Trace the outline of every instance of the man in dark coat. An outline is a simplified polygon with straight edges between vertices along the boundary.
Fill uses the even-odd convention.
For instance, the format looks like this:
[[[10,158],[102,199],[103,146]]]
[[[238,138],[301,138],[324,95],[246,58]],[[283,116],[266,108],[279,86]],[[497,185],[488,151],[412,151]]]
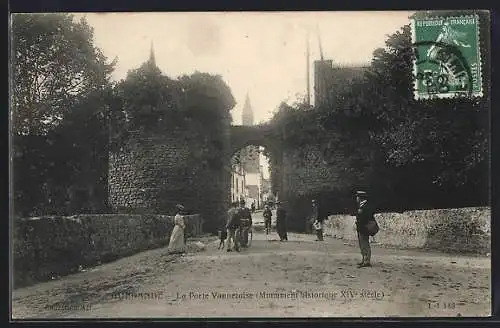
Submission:
[[[287,220],[286,215],[287,215],[286,211],[280,201],[277,202],[276,219],[276,229],[281,241],[286,241],[288,240],[287,235]]]
[[[232,251],[231,243],[235,244],[234,245],[234,249],[239,252],[240,250],[239,230],[241,225],[240,218],[240,211],[237,202],[232,203],[232,207],[228,210],[228,214],[226,226],[227,232],[227,251],[230,252]]]
[[[263,216],[265,221],[265,226],[266,234],[269,234],[271,230],[272,212],[269,206],[269,205],[266,204],[263,212]]]
[[[357,232],[360,250],[362,255],[362,261],[358,263],[358,267],[367,267],[371,266],[370,259],[371,261],[371,249],[369,241],[369,236],[366,230],[366,225],[369,221],[374,219],[374,212],[371,205],[368,202],[368,194],[364,191],[356,191],[356,197],[357,207],[356,222]]]
[[[251,229],[252,225],[252,218],[251,213],[249,208],[245,207],[245,201],[242,199],[240,202],[240,209],[241,231],[241,245],[243,248],[247,248],[248,246],[249,229]]]
[[[323,235],[324,227],[325,215],[321,212],[320,211],[319,206],[316,200],[312,199],[312,217],[313,227],[316,233],[317,238],[316,241],[323,241]]]

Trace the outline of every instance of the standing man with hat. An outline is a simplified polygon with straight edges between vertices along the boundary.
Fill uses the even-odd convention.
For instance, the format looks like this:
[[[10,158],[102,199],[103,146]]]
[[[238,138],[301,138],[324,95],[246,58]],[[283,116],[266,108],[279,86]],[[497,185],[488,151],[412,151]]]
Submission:
[[[368,196],[366,192],[358,190],[360,191],[356,191],[356,199],[357,205],[356,224],[357,232],[360,250],[362,255],[362,261],[358,263],[358,267],[367,267],[371,266],[370,259],[371,261],[371,249],[369,241],[370,232],[368,230],[367,226],[369,222],[374,221],[374,213],[371,206],[368,202]]]
[[[325,220],[323,213],[320,213],[320,209],[319,208],[318,203],[314,198],[312,201],[312,223],[317,237],[316,241],[323,241],[324,220]]]
[[[248,247],[249,237],[249,230],[251,229],[252,225],[252,218],[251,214],[250,209],[245,206],[245,200],[241,198],[240,203],[240,211],[239,209],[241,224],[241,247],[246,248]]]
[[[287,214],[285,209],[283,206],[281,201],[277,201],[276,203],[277,207],[276,214],[276,229],[279,236],[281,242],[283,242],[288,241],[287,232]]]
[[[268,235],[271,231],[272,212],[268,204],[266,204],[263,212],[263,216],[265,220],[265,227],[266,235]]]
[[[226,226],[227,232],[227,253],[232,251],[231,245],[233,244],[235,250],[238,252],[240,251],[240,238],[238,231],[241,225],[240,218],[240,213],[238,205],[238,202],[233,202],[232,207],[228,210],[228,214]]]

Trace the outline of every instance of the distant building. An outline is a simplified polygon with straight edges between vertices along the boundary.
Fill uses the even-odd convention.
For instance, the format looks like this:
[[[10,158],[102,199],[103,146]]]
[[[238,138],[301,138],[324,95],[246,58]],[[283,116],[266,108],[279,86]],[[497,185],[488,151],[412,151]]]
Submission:
[[[331,79],[333,62],[332,60],[315,60],[314,63],[314,100],[316,106],[321,106],[327,103],[328,101]]]
[[[243,166],[239,163],[232,163],[231,186],[231,202],[238,202],[242,199],[246,199],[247,195],[246,191],[245,172]]]
[[[261,208],[261,200],[260,183],[261,175],[260,154],[259,147],[255,146],[249,146],[241,150],[241,161],[245,175],[245,180],[247,192],[246,201],[249,207],[254,201],[257,208]],[[253,110],[251,106],[249,97],[247,94],[242,113],[242,124],[246,126],[254,125]]]
[[[272,200],[271,181],[270,179],[265,179],[261,171],[260,190],[261,200],[261,204],[265,204],[266,203],[270,200]]]
[[[260,160],[259,147],[255,146],[248,146],[242,150],[242,160],[244,167],[245,171],[250,174],[255,174],[259,173],[260,164]],[[242,114],[242,125],[246,126],[250,126],[254,125],[253,110],[251,106],[249,97],[247,94],[245,101]]]
[[[339,93],[345,90],[354,79],[362,77],[368,66],[360,65],[362,66],[336,65],[334,67],[332,60],[316,60],[314,63],[314,100],[315,106],[333,106],[334,97]]]

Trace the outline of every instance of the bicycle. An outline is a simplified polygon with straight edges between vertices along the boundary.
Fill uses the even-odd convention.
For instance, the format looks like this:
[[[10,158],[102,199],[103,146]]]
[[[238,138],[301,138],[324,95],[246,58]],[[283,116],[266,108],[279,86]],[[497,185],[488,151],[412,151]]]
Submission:
[[[245,230],[248,232],[248,242],[247,247],[250,247],[252,243],[253,237],[253,227],[248,220],[244,220],[240,229],[239,230],[239,240],[242,241],[243,239],[243,234]]]

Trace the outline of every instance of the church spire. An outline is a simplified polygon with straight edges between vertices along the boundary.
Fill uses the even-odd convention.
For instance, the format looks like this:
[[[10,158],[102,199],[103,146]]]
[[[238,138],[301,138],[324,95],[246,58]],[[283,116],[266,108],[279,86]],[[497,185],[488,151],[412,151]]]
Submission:
[[[154,65],[156,65],[154,50],[153,40],[152,42],[151,40],[151,44],[150,53],[149,62]]]
[[[248,93],[246,95],[245,102],[243,107],[242,116],[242,124],[245,125],[252,125],[254,124],[253,119],[253,111],[250,103],[250,99]]]

